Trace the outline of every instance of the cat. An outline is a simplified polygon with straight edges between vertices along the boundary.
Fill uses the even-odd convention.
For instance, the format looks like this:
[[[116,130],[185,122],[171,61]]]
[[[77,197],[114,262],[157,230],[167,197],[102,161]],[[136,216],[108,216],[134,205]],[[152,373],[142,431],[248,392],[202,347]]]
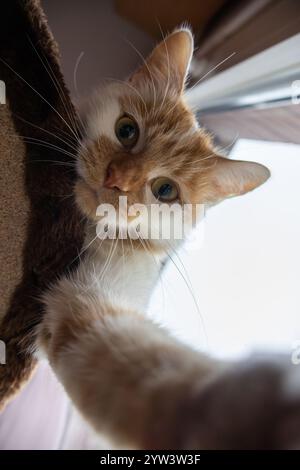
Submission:
[[[84,131],[77,159],[77,182],[74,190],[76,202],[86,219],[86,239],[79,265],[73,273],[58,280],[43,296],[45,314],[37,332],[37,354],[45,356],[75,405],[97,432],[106,434],[117,447],[163,449],[271,447],[288,445],[282,436],[284,418],[281,411],[292,404],[278,392],[285,380],[288,368],[279,360],[249,361],[239,364],[229,364],[199,353],[176,340],[164,329],[147,318],[146,312],[149,299],[167,257],[168,243],[175,247],[182,241],[159,239],[114,239],[96,237],[96,228],[98,223],[97,208],[102,202],[118,208],[120,196],[126,196],[129,204],[157,205],[177,203],[182,208],[184,204],[212,206],[228,197],[241,195],[264,183],[270,176],[269,170],[258,163],[230,160],[219,154],[210,137],[198,124],[194,115],[185,102],[185,84],[193,52],[193,37],[189,28],[178,28],[157,45],[147,59],[125,82],[113,82],[95,92],[83,110],[82,119]],[[135,217],[127,219],[129,224],[134,222]],[[138,225],[148,224],[142,218]]]

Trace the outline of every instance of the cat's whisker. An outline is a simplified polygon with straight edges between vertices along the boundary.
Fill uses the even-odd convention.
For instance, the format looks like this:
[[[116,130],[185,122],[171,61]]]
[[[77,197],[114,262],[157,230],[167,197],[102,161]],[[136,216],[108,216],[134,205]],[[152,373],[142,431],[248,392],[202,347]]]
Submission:
[[[192,289],[192,284],[185,266],[179,255],[177,251],[172,245],[172,244],[165,240],[165,242],[168,246],[169,248],[176,257],[180,263],[183,269],[186,276],[186,279],[189,284],[191,287]]]
[[[204,157],[199,158],[192,161],[182,163],[186,169],[189,166],[194,166],[204,161],[212,159],[217,155],[215,154],[221,154],[232,147],[236,143],[239,138],[239,133],[237,133],[233,140],[228,144],[226,146],[220,147],[215,147],[215,151]],[[199,168],[196,166],[194,169],[195,173],[199,171]],[[179,167],[176,169],[180,169],[180,165]]]
[[[31,40],[29,36],[27,36],[30,43],[33,49],[37,55],[41,63],[48,74],[56,90],[66,112],[69,120],[76,134],[78,139],[80,138],[77,129],[76,121],[74,115],[74,111],[70,109],[71,105],[67,105],[68,102],[66,98],[65,94],[50,65],[48,60],[43,53],[46,64],[44,62],[42,58]]]
[[[77,75],[78,69],[84,54],[84,51],[82,51],[79,55],[76,61],[73,73],[73,83],[75,92],[78,97],[79,95],[77,80]]]
[[[238,140],[240,136],[239,132],[237,131],[235,136],[230,143],[225,146],[221,147],[216,146],[216,151],[222,152],[226,150],[231,148],[231,147],[235,145]]]
[[[83,223],[87,223],[87,219],[88,220],[86,215],[84,213],[83,215],[79,222],[80,224]],[[76,202],[76,206],[78,207],[77,204]]]
[[[75,167],[72,163],[59,161],[51,160],[33,160],[35,161],[31,161],[30,164],[41,163],[49,163],[60,166],[64,166],[68,167],[75,168]]]
[[[76,152],[77,152],[77,148],[74,144],[70,143],[72,141],[68,141],[64,139],[55,133],[54,133],[28,121],[22,117],[16,114],[13,114],[16,118],[38,130],[42,131],[60,141],[72,149]]]
[[[175,99],[175,103],[174,104],[165,115],[166,116],[164,116],[166,120],[178,105],[178,103],[179,99]]]
[[[161,105],[159,109],[159,111],[160,113],[164,105],[167,94],[169,90],[170,80],[170,59],[167,45],[162,29],[160,24],[158,20],[157,21],[162,37],[162,41],[163,40],[166,52],[167,60],[167,65],[168,71],[167,82],[163,98]]]
[[[193,289],[191,281],[185,266],[178,253],[174,248],[170,242],[169,244],[167,240],[165,240],[165,242],[168,246],[169,248],[176,257],[180,263],[181,267],[182,266],[184,273],[183,275],[181,271],[181,275],[184,276],[185,282],[185,283],[189,289],[191,294],[192,294],[194,301],[196,298]],[[199,307],[197,301],[196,302],[196,307],[199,313],[200,313]]]
[[[93,262],[94,274],[94,279],[92,283],[86,286],[85,292],[86,292],[95,286],[95,284],[99,282],[100,280],[99,275],[96,271],[94,263]],[[105,239],[102,239],[98,244],[96,249],[95,256],[97,257],[101,249],[103,243]],[[92,242],[93,244],[95,241],[95,239],[93,239]],[[100,273],[100,278],[101,276],[102,270]]]
[[[74,198],[74,193],[70,193],[72,194],[60,195],[55,196],[62,199],[63,199],[63,200],[71,198]]]
[[[132,85],[127,81],[109,77],[104,77],[100,79],[104,81],[116,82],[125,85],[135,92],[139,97],[141,101],[143,104],[145,112],[148,113],[146,103],[143,97],[139,91]]]
[[[75,92],[78,98],[79,94],[77,81],[77,77],[78,69],[84,54],[84,51],[82,51],[79,55],[76,61],[73,73],[73,83]],[[81,117],[80,113],[78,113],[78,117],[80,124],[82,133],[86,133],[86,126]]]
[[[77,150],[78,146],[79,143],[77,139],[75,139],[75,137],[65,130],[62,129],[56,126],[53,128],[59,136],[63,138],[63,137],[68,139],[66,140],[76,147]],[[81,141],[80,142],[81,144]]]
[[[54,112],[62,121],[69,129],[76,139],[78,142],[78,138],[70,125],[51,103],[37,91],[35,87],[34,87],[26,80],[12,67],[3,59],[0,56],[0,61],[7,67],[19,78],[33,91],[37,94],[36,95],[40,97]]]
[[[27,144],[36,145],[54,150],[65,155],[70,156],[74,159],[75,155],[55,145],[45,141],[31,137],[23,136],[12,134],[8,134],[9,137],[18,139],[17,138],[21,137],[23,141]],[[75,168],[76,168],[76,164],[72,162],[68,162],[61,160],[60,161],[47,159],[48,160],[45,159],[41,160],[32,160],[31,163],[36,162],[58,163],[67,166],[71,166]]]
[[[132,241],[130,235],[129,238],[131,248],[132,256],[134,257],[135,256],[135,252]]]
[[[30,144],[34,144],[39,145],[43,147],[55,150],[58,152],[71,157],[72,159],[76,159],[76,155],[56,145],[46,141],[32,137],[12,134],[9,136],[13,138],[17,138],[21,137],[24,142]],[[71,164],[75,166],[74,162]],[[65,162],[61,161],[63,162],[61,163],[67,163]]]
[[[208,160],[212,160],[216,155],[215,153],[211,153],[211,154],[193,161],[184,161],[175,166],[174,167],[175,170],[179,170],[182,169],[183,166],[186,170],[199,172],[199,167],[196,165],[198,164]]]
[[[162,295],[162,308],[164,311],[165,307],[165,290],[161,273],[161,268],[162,266],[160,265],[152,252],[152,251],[147,240],[146,239],[142,240],[143,239],[139,236],[140,243],[141,243],[146,252],[148,252],[152,257],[157,267],[158,271],[158,275],[161,287]]]
[[[183,280],[186,286],[192,297],[195,307],[200,319],[202,326],[206,344],[207,347],[209,343],[208,338],[203,318],[199,307],[198,302],[193,290],[190,279],[188,275],[186,279],[185,275],[182,272],[173,258],[167,250],[166,254],[169,259],[172,263]],[[172,251],[180,261],[182,266],[183,266],[185,273],[188,274],[187,273],[186,269],[176,250],[166,241],[167,244]]]
[[[92,288],[95,284],[97,281],[97,283],[102,281],[106,271],[112,255],[114,251],[115,246],[115,242],[113,239],[112,242],[110,245],[109,251],[103,266],[102,267],[101,271],[99,272],[92,283],[88,287],[88,289]],[[97,248],[96,252],[100,251],[100,249],[104,241],[104,239],[102,239],[101,242]]]
[[[118,244],[118,238],[117,238],[113,240],[113,241],[110,248],[109,254],[102,270],[98,279],[98,280],[100,283],[103,279],[108,269],[110,264],[113,257]]]
[[[219,68],[222,65],[233,57],[238,52],[234,51],[236,52],[232,52],[229,56],[222,60],[217,64],[213,67],[207,72],[188,90],[189,92],[193,90],[197,85],[213,72]]]
[[[222,65],[232,58],[236,53],[237,52],[234,52],[232,53],[224,59],[222,60],[201,77],[192,87],[188,89],[188,93],[192,91],[198,84],[213,72],[219,68]],[[166,116],[167,116],[172,113],[177,104],[176,102],[174,106],[169,111]]]
[[[122,254],[122,271],[124,277],[125,271],[125,259],[124,244],[123,238],[121,238],[121,242]]]
[[[40,163],[55,163],[67,166],[73,167],[74,169],[76,168],[76,164],[72,162],[66,162],[62,160],[43,159],[41,160],[31,160],[30,164],[31,163],[39,162]],[[56,149],[53,147],[37,142],[24,140],[25,143],[31,145],[37,145],[37,146],[46,148],[50,149],[54,149],[55,151],[67,156],[69,155],[68,153],[61,150]]]
[[[150,249],[148,245],[147,247],[147,241],[138,235],[138,239],[140,243],[146,252],[150,254],[155,263],[158,268],[158,272],[160,272],[160,266],[155,257],[155,256],[152,251],[151,248]]]
[[[80,261],[81,259],[81,257],[89,248],[95,241],[98,237],[97,233],[96,235],[88,244],[84,246],[77,256],[69,263],[69,267],[79,259]]]
[[[134,50],[142,60],[144,64],[147,69],[148,73],[149,73],[152,84],[153,90],[153,95],[154,101],[153,106],[155,109],[157,101],[157,96],[154,78],[149,66],[146,60],[142,54],[140,52],[129,40],[125,38],[125,40]]]
[[[102,238],[96,249],[96,253],[99,253],[102,245],[106,239],[104,238]]]
[[[71,123],[77,137],[76,142],[80,142],[80,135],[78,127],[78,123],[77,123],[75,111],[71,103],[67,98],[65,93],[61,86],[60,82],[58,81],[52,68],[46,56],[43,54],[49,68],[49,70],[48,71],[45,65],[45,68],[47,72],[48,72],[51,79],[52,79],[53,85],[54,85],[62,103]],[[80,117],[78,114],[78,118],[80,119]],[[34,46],[32,43],[32,45],[35,50]],[[43,63],[42,58],[41,61]]]

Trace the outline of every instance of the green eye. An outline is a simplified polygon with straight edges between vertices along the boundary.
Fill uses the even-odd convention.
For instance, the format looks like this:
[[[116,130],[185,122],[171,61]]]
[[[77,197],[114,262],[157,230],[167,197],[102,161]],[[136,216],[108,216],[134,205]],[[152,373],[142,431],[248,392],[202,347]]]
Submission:
[[[166,202],[170,202],[175,201],[178,197],[179,194],[177,186],[173,181],[168,178],[164,177],[159,177],[153,181],[151,188],[153,194],[158,200]]]
[[[139,129],[137,124],[134,119],[128,116],[124,116],[119,118],[115,126],[115,132],[116,136],[122,145],[127,148],[132,148],[136,143],[138,139],[139,135]]]

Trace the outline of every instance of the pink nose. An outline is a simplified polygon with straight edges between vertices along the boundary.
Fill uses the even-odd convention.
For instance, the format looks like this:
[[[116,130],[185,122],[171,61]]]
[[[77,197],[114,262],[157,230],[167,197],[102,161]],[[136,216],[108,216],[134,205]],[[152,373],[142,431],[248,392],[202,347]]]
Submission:
[[[115,189],[125,191],[129,190],[126,187],[126,183],[122,177],[121,171],[113,164],[111,163],[108,167],[106,173],[106,175],[104,183],[104,187],[108,188],[109,189]]]

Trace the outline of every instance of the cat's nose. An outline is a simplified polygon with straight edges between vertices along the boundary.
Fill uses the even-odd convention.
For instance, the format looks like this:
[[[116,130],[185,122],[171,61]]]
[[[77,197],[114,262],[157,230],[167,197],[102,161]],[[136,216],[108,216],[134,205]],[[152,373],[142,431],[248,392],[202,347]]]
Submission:
[[[126,179],[120,168],[118,168],[115,164],[111,163],[108,167],[107,169],[105,178],[104,183],[104,187],[108,188],[109,189],[116,189],[122,191],[128,191],[128,185],[126,181]]]

